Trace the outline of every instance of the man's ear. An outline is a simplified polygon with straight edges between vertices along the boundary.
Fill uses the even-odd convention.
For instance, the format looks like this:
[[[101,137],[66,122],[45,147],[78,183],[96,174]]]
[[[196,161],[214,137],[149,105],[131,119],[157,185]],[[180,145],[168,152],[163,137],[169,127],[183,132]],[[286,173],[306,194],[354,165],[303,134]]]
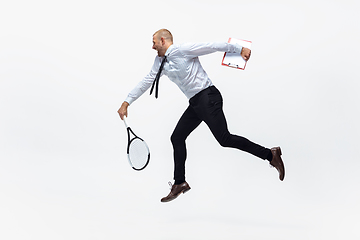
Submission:
[[[165,38],[163,37],[161,37],[161,41],[162,45],[165,45]]]

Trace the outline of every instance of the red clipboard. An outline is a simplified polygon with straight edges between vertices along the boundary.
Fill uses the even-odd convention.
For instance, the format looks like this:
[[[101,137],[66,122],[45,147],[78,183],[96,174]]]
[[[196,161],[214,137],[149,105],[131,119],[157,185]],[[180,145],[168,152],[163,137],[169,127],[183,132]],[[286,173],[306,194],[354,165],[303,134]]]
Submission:
[[[243,59],[239,53],[225,53],[222,61],[222,65],[225,66],[243,70],[245,69],[247,61]],[[251,46],[252,42],[247,40],[237,39],[233,38],[229,38],[228,43],[236,43],[243,47],[251,49]]]

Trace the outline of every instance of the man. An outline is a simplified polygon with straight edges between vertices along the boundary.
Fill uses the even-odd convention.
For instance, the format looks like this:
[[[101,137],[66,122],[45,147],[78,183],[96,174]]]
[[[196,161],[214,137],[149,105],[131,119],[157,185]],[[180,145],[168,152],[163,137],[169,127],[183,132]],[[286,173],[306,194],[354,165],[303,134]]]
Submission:
[[[280,181],[284,179],[285,172],[284,165],[281,158],[281,151],[280,147],[269,149],[252,142],[243,137],[235,135],[229,133],[225,117],[222,108],[222,97],[219,91],[213,84],[199,62],[199,56],[212,53],[217,51],[239,53],[246,61],[249,60],[251,53],[250,49],[244,48],[236,44],[224,43],[193,43],[178,45],[173,45],[173,36],[167,29],[162,29],[153,34],[153,49],[157,51],[158,55],[156,57],[151,71],[129,94],[118,111],[122,120],[127,114],[127,107],[138,98],[152,85],[151,92],[159,80],[160,74],[164,74],[179,87],[189,100],[189,105],[178,122],[171,137],[174,153],[174,178],[175,182],[168,196],[161,199],[161,202],[168,202],[191,189],[189,185],[185,180],[186,139],[189,135],[201,122],[205,122],[220,145],[224,147],[229,147],[236,148],[254,155],[262,159],[266,159],[278,170]]]

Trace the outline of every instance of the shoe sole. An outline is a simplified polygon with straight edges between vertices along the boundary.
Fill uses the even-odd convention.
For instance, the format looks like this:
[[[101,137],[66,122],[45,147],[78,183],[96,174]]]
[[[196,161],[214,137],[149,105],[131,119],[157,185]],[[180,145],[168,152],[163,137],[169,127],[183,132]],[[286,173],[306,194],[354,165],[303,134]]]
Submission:
[[[192,188],[187,188],[189,189],[185,189],[181,192],[184,194],[190,190]]]
[[[285,176],[285,169],[282,159],[281,160],[283,167],[283,175],[281,178],[279,175],[280,180],[283,181]],[[281,157],[282,153],[281,149],[279,146],[278,148],[279,154]]]

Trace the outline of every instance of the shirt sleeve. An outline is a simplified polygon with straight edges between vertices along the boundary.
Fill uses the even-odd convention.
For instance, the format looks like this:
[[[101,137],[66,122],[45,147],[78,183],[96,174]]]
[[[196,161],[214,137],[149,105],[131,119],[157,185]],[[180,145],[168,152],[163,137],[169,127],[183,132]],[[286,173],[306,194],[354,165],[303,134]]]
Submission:
[[[240,54],[242,50],[242,46],[236,43],[236,44],[229,43],[223,42],[215,42],[211,43],[190,43],[182,44],[179,49],[186,56],[190,58],[192,58],[212,53],[219,51],[222,52],[238,53]]]
[[[157,56],[155,59],[154,63],[151,70],[135,87],[128,95],[125,100],[130,105],[141,96],[144,92],[148,90],[152,84],[156,76],[156,75],[161,63],[161,58]]]

